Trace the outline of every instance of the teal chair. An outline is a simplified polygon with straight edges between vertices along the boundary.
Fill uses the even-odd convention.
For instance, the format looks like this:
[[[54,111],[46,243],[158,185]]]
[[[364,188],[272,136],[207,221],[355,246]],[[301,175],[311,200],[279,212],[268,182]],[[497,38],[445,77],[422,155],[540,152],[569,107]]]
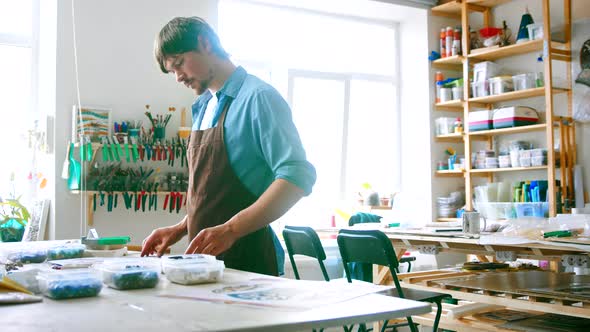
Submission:
[[[348,282],[352,282],[351,273],[349,264],[354,262],[358,263],[375,264],[388,267],[393,278],[395,288],[382,292],[382,294],[424,302],[436,303],[438,309],[433,324],[433,331],[437,331],[442,311],[442,300],[446,298],[452,298],[449,294],[402,288],[397,277],[397,270],[399,263],[392,244],[388,237],[383,232],[376,230],[341,230],[338,235],[337,240]],[[409,326],[412,332],[417,332],[417,327],[410,317],[406,317],[407,323],[396,324],[388,325],[388,320],[385,321],[381,330],[382,332],[389,328],[395,329],[402,326]]]
[[[330,281],[327,271],[323,262],[326,258],[325,251],[317,234],[311,227],[299,226],[285,226],[283,232],[283,236],[287,249],[288,254],[294,274],[295,278],[300,281],[300,275],[295,262],[294,255],[302,255],[318,259],[317,260],[325,280]],[[343,326],[344,332],[352,332],[354,325],[349,326]],[[323,328],[318,330],[313,329],[314,332],[322,332]]]
[[[296,279],[300,281],[300,276],[293,256],[298,254],[318,259],[317,260],[325,280],[330,281],[327,271],[323,262],[326,258],[326,255],[319,238],[316,232],[311,227],[295,226],[285,226],[283,232],[283,236],[287,249],[292,268]]]

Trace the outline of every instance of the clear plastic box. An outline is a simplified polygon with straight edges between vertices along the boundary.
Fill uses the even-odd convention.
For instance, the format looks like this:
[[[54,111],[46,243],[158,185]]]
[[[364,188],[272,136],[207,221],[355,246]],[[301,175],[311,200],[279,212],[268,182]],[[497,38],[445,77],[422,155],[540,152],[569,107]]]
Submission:
[[[18,246],[13,248],[12,248],[3,253],[7,259],[13,262],[18,263],[26,264],[31,263],[43,263],[47,258],[47,249],[44,247],[30,247]]]
[[[532,42],[532,40],[543,39],[544,35],[543,30],[543,24],[537,23],[531,23],[533,24],[528,24],[527,27],[529,35],[529,38]]]
[[[101,271],[103,282],[112,288],[123,290],[134,289],[153,288],[159,283],[159,274],[161,270],[159,262],[155,261],[135,259],[121,259],[123,260],[106,261],[97,268]]]
[[[493,202],[481,203],[475,203],[475,207],[478,212],[487,219],[493,220],[512,219],[516,218],[516,213],[513,207],[513,203],[509,202]]]
[[[197,254],[195,255],[187,255],[169,256],[162,259],[162,265],[163,271],[166,276],[171,282],[188,285],[193,284],[207,283],[216,282],[222,279],[225,266],[223,261],[218,261],[214,256]]]
[[[61,299],[87,297],[97,296],[100,292],[103,285],[98,271],[91,269],[84,269],[82,270],[71,270],[49,271],[43,271],[38,274],[37,279],[39,282],[39,288],[44,295],[53,299]]]
[[[435,120],[435,125],[436,135],[443,135],[450,134],[454,132],[454,126],[455,118],[447,117],[440,117]]]
[[[536,86],[536,74],[534,73],[524,73],[526,74],[521,74],[512,76],[513,82],[513,86],[515,91],[530,89],[535,88]]]
[[[492,95],[496,95],[509,92],[514,90],[513,87],[513,80],[511,76],[500,76],[489,79],[489,90],[490,90],[489,94]]]
[[[517,218],[532,217],[536,217],[543,218],[548,216],[548,202],[523,202],[521,203],[513,203],[516,213]]]
[[[86,247],[82,244],[67,244],[51,247],[47,250],[47,260],[51,261],[52,260],[70,259],[77,258],[82,258],[83,254]]]
[[[531,157],[531,166],[541,166],[546,165],[547,159],[546,157],[542,156],[534,156],[536,157]]]
[[[471,89],[472,87],[472,94],[473,98],[484,97],[489,95],[489,84],[487,80],[486,81],[472,82]]]
[[[484,62],[476,63],[473,68],[473,72],[474,82],[486,81],[490,78],[496,76],[500,73],[501,67],[495,63],[490,61],[486,61]]]

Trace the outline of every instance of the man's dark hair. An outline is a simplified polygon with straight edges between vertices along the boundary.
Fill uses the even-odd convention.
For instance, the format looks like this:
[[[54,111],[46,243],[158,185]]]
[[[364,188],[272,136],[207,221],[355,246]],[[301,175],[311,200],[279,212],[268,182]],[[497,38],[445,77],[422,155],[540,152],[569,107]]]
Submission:
[[[206,21],[198,17],[176,17],[166,24],[161,30],[157,36],[154,46],[154,54],[162,72],[168,73],[165,67],[166,58],[187,52],[198,50],[199,42],[199,36],[208,40],[212,48],[213,53],[223,59],[229,59],[229,54],[222,48],[219,38],[215,32]]]

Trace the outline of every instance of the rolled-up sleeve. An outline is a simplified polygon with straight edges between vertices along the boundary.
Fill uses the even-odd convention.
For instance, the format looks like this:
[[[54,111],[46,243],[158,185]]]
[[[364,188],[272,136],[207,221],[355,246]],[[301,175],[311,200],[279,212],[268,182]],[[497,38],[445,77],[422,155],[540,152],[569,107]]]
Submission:
[[[278,92],[271,87],[266,87],[257,92],[251,101],[254,105],[252,109],[256,110],[252,115],[252,133],[258,145],[261,156],[266,162],[274,174],[275,179],[284,179],[302,189],[307,197],[311,192],[316,180],[316,172],[314,167],[308,160],[298,132],[293,120],[290,108],[286,102]]]

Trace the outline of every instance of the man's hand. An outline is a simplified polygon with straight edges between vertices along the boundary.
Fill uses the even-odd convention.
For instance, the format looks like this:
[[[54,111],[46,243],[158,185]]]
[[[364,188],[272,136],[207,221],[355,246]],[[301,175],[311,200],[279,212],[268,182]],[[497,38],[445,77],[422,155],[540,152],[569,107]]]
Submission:
[[[201,230],[191,242],[185,253],[186,254],[192,254],[196,253],[205,254],[216,256],[228,250],[236,242],[239,237],[232,229],[228,223]]]
[[[183,230],[176,225],[172,226],[155,229],[143,242],[141,256],[147,256],[156,253],[158,257],[162,256],[167,248],[179,241],[185,234]]]

